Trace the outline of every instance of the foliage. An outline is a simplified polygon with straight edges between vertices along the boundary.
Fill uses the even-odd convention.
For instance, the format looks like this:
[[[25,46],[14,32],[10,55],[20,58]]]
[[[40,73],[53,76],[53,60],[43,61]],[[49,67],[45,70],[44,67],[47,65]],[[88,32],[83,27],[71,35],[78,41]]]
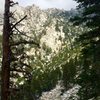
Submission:
[[[58,32],[62,32],[66,33],[63,35],[65,35],[64,40],[60,35],[58,40],[62,42],[61,49],[56,53],[57,52],[52,52],[52,49],[44,43],[43,44],[42,46],[38,48],[37,45],[31,44],[33,43],[25,44],[24,43],[20,44],[19,42],[27,41],[25,40],[33,41],[39,44],[40,44],[40,40],[42,36],[47,34],[46,31],[46,27],[49,27],[52,23],[52,19],[49,15],[47,22],[43,25],[44,29],[40,31],[44,34],[37,34],[37,32],[36,30],[32,31],[31,35],[26,34],[28,33],[20,32],[22,33],[18,32],[13,33],[11,37],[10,38],[10,44],[12,44],[13,46],[11,47],[12,53],[12,58],[11,68],[16,68],[17,70],[16,72],[16,70],[11,73],[12,81],[12,87],[16,88],[17,92],[11,92],[11,100],[37,100],[40,95],[41,97],[41,93],[47,91],[48,91],[55,87],[58,81],[61,80],[62,80],[67,91],[70,87],[71,89],[75,83],[76,85],[76,78],[78,83],[78,84],[82,86],[82,85],[79,78],[80,78],[79,74],[82,75],[79,71],[83,68],[79,68],[82,67],[83,67],[83,57],[81,60],[80,50],[84,51],[83,50],[83,45],[77,41],[76,40],[77,37],[87,31],[87,28],[82,26],[73,26],[73,24],[67,19],[61,20],[57,19],[55,25],[55,30]],[[42,50],[45,52],[44,57],[41,56],[43,56],[41,52]],[[84,42],[86,43],[90,40],[88,40]],[[82,79],[83,81],[84,76],[83,74]],[[91,53],[93,50],[94,49],[91,49]],[[18,45],[13,45],[15,44],[17,43]],[[21,71],[22,72],[17,72],[17,71]],[[91,55],[91,59],[93,58]],[[89,37],[88,35],[86,38]],[[94,70],[91,71],[95,72]],[[66,15],[63,16],[66,17]],[[84,36],[82,35],[81,35],[82,37]],[[87,46],[90,47],[90,45]],[[83,52],[88,52],[86,51],[85,51]]]
[[[100,95],[100,80],[99,82],[100,78],[100,55],[99,57],[100,51],[100,12],[99,14],[100,10],[100,0],[74,0],[77,1],[79,4],[78,8],[81,9],[81,13],[82,12],[78,17],[77,15],[74,19],[74,25],[77,25],[82,24],[90,29],[86,32],[83,33],[85,34],[80,35],[79,40],[81,48],[82,46],[81,54],[81,58],[79,58],[83,61],[82,66],[80,66],[82,71],[78,78],[77,83],[78,81],[78,83],[81,87],[79,92],[80,98],[80,100],[88,100],[92,98],[94,98],[94,100],[98,100],[97,99]]]

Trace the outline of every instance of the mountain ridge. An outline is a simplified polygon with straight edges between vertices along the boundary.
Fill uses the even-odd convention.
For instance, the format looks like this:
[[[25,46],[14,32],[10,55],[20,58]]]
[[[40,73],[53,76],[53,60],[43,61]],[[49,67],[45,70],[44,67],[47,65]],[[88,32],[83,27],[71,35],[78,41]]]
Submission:
[[[27,18],[20,23],[17,27],[20,31],[25,33],[29,36],[30,36],[35,40],[39,42],[41,47],[44,53],[43,47],[44,49],[44,45],[48,47],[48,48],[52,48],[52,52],[57,52],[61,49],[61,45],[62,46],[64,42],[62,41],[64,41],[65,33],[63,30],[64,30],[64,26],[65,24],[69,24],[69,22],[68,21],[71,16],[75,14],[75,11],[74,10],[68,11],[55,8],[51,8],[44,10],[40,9],[39,7],[35,5],[24,7],[22,7],[17,5],[12,8],[11,9],[12,12],[14,12],[14,18],[16,19],[16,23],[18,21],[26,15],[27,15]],[[2,30],[2,25],[0,25],[0,29]],[[12,21],[13,23],[13,18]]]

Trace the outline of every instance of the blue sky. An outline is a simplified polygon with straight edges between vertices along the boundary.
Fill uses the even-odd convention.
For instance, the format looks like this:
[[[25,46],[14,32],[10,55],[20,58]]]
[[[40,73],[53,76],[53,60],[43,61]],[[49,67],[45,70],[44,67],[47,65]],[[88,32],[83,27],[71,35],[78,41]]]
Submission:
[[[77,4],[76,3],[74,0],[15,0],[13,1],[18,1],[19,3],[19,5],[24,6],[26,6],[34,4],[38,6],[43,9],[50,8],[58,8],[62,9],[69,10],[72,8],[75,8]],[[4,0],[0,0],[0,10],[4,9],[3,8],[4,2]]]

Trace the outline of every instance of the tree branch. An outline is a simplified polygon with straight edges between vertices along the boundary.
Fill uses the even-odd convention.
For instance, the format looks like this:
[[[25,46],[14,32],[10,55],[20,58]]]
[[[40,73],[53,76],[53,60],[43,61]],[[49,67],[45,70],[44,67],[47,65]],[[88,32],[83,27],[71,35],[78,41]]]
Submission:
[[[18,69],[14,69],[16,68],[12,69],[14,68],[10,69],[11,72],[16,71],[14,72],[23,73],[30,73],[27,71],[22,70]]]
[[[16,25],[17,27],[17,23],[18,24],[22,21],[28,16],[26,14],[24,17],[17,22],[12,26],[12,30]]]
[[[9,45],[12,46],[16,46],[22,44],[33,44],[39,47],[41,46],[37,43],[33,41],[20,41],[18,42],[17,42]]]
[[[25,34],[24,33],[26,32],[22,32],[15,27],[14,27],[16,31],[18,31],[20,34],[29,38],[32,39],[32,37],[28,36]]]

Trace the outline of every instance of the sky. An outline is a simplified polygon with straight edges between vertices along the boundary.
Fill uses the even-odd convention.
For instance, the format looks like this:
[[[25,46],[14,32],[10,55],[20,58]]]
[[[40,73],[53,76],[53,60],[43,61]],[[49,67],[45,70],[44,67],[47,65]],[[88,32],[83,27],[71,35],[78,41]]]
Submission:
[[[74,0],[15,0],[13,1],[18,1],[19,3],[19,5],[24,6],[28,6],[34,4],[38,6],[43,9],[50,8],[58,8],[62,9],[69,10],[72,8],[75,8],[77,4]],[[4,4],[4,0],[0,0],[0,10],[3,10]]]

